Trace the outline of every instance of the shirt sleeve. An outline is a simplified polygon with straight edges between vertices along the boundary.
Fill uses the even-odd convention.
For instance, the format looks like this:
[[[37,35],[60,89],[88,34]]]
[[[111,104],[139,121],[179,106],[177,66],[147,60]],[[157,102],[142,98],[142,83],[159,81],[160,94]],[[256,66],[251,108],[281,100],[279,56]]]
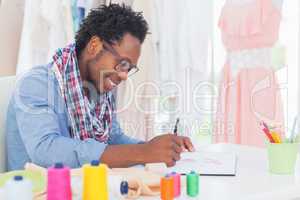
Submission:
[[[144,141],[138,140],[130,137],[124,134],[124,133],[119,124],[117,120],[116,114],[113,114],[112,125],[112,130],[110,134],[110,138],[109,139],[108,144],[114,145],[123,144],[140,144],[144,143]]]
[[[32,162],[44,167],[48,167],[57,162],[61,162],[70,167],[75,168],[80,166],[93,160],[99,160],[107,145],[107,144],[99,142],[93,139],[88,139],[84,141],[79,140],[68,137],[62,135],[59,123],[58,113],[54,108],[55,100],[52,99],[57,91],[49,86],[49,80],[39,75],[34,75],[21,80],[17,90],[14,95],[15,101],[16,118],[20,134],[25,146],[27,152]]]

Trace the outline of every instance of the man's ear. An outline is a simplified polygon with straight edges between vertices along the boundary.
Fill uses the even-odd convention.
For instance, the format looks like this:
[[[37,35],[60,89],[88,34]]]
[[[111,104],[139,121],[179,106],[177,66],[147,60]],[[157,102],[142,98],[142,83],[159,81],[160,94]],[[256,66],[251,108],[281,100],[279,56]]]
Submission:
[[[87,54],[88,52],[89,56],[94,57],[100,53],[103,49],[103,45],[102,41],[99,37],[95,36],[93,36],[88,43],[87,48]]]

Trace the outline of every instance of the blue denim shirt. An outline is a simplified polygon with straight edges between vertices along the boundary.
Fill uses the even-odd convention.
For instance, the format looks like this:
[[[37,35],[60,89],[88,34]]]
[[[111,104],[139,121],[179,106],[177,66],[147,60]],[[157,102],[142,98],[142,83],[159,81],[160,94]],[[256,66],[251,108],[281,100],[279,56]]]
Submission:
[[[8,163],[8,169],[11,170],[23,169],[26,162],[32,162],[44,167],[48,167],[52,165],[56,162],[62,162],[70,167],[74,168],[79,167],[93,160],[99,160],[107,145],[124,144],[137,144],[141,141],[125,136],[116,119],[116,115],[113,116],[113,124],[108,143],[101,143],[93,139],[88,139],[84,141],[71,138],[69,132],[69,124],[67,112],[64,101],[60,94],[58,83],[53,73],[49,68],[51,64],[50,65],[35,67],[17,82],[16,90],[14,92],[8,108],[6,128],[6,143]]]

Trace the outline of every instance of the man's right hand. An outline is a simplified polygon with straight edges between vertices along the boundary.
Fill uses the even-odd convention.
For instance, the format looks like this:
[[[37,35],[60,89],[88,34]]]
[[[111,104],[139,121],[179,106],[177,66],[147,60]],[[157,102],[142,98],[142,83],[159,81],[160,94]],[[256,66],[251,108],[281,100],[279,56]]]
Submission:
[[[176,161],[180,160],[180,155],[183,150],[183,148],[182,148],[184,144],[183,140],[188,138],[176,136],[172,134],[168,134],[164,135],[158,136],[154,138],[147,143],[144,144],[144,149],[145,163],[156,163],[161,162],[166,163],[168,167],[174,166],[176,163]]]
[[[100,158],[100,162],[108,164],[107,165],[112,168],[121,168],[128,167],[140,164],[153,163],[157,163],[161,162],[166,163],[168,167],[174,166],[179,159],[180,161],[180,156],[181,152],[186,150],[190,151],[194,151],[194,147],[189,138],[181,136],[176,136],[173,134],[166,134],[154,138],[148,142],[143,144],[112,145],[108,145],[103,153]]]

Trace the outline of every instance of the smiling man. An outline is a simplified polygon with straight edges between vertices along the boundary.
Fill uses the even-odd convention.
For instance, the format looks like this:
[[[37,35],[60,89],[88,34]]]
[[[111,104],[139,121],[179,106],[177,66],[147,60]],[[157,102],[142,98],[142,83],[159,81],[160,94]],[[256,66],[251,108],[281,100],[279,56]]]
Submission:
[[[32,162],[47,168],[57,162],[61,162],[73,168],[78,167],[93,160],[98,160],[112,167],[127,167],[138,164],[157,162],[164,162],[170,167],[178,160],[183,149],[193,151],[193,146],[189,138],[176,136],[169,134],[156,137],[148,142],[140,141],[129,137],[124,134],[116,120],[115,107],[115,100],[112,91],[116,86],[138,71],[137,64],[141,51],[141,46],[147,34],[148,26],[141,13],[134,12],[131,8],[114,4],[107,6],[102,6],[92,11],[83,22],[76,36],[75,44],[70,45],[57,51],[49,65],[35,67],[19,81],[8,110],[7,123],[7,140],[8,166],[10,170],[21,169],[26,162]]]

